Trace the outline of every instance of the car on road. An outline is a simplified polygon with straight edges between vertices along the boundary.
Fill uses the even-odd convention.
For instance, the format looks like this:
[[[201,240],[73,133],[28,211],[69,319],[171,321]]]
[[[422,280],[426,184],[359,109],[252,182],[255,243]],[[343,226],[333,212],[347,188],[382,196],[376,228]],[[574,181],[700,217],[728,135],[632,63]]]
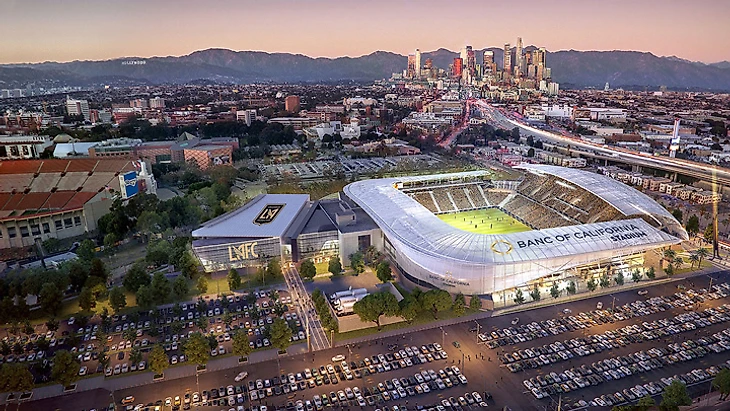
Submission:
[[[511,322],[512,325],[517,325],[519,323],[520,319],[518,318],[514,318]]]
[[[602,302],[598,302],[596,306],[597,311],[598,310],[601,310],[603,308],[603,304]]]
[[[457,341],[453,341],[452,343],[454,347],[459,348],[460,348],[460,343]]]
[[[237,382],[239,382],[245,379],[248,375],[249,374],[245,371],[243,371],[237,375],[234,380]]]
[[[648,290],[639,290],[637,294],[642,296],[648,294]]]
[[[119,402],[123,405],[128,405],[133,403],[135,399],[135,397],[133,396],[128,396],[124,398]]]
[[[345,360],[345,356],[341,354],[340,354],[333,357],[332,358],[332,362],[336,362],[334,363],[340,362]]]

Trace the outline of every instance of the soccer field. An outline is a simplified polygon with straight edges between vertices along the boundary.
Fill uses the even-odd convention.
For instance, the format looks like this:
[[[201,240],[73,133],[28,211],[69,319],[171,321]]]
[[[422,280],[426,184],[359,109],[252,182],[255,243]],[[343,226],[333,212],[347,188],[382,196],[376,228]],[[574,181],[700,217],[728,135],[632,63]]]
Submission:
[[[480,234],[504,234],[527,231],[532,229],[497,208],[488,208],[490,209],[475,210],[449,214],[442,214],[438,216],[441,220],[458,229],[469,232]]]

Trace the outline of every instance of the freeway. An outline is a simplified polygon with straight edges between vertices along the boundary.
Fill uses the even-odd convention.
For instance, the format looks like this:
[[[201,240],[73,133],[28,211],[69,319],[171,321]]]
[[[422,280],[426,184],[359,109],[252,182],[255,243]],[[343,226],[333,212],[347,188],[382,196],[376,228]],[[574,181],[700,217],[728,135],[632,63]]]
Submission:
[[[581,140],[575,137],[558,134],[536,128],[517,120],[508,113],[494,107],[482,100],[476,100],[474,104],[484,113],[486,118],[491,118],[499,125],[505,128],[518,127],[524,133],[556,142],[586,150],[594,155],[604,155],[601,158],[628,164],[659,169],[674,173],[678,173],[710,182],[714,182],[730,188],[730,170],[713,165],[674,158],[652,156],[647,154],[615,147],[610,147]]]

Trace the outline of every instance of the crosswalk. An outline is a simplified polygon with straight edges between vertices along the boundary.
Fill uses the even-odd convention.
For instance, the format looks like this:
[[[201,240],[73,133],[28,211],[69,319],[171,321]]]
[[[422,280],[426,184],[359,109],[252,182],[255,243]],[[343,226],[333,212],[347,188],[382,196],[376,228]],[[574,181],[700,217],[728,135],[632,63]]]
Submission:
[[[295,267],[289,267],[284,270],[284,277],[294,304],[309,335],[312,351],[316,351],[330,348],[330,344],[325,331],[315,310],[309,295],[306,290],[299,274]]]

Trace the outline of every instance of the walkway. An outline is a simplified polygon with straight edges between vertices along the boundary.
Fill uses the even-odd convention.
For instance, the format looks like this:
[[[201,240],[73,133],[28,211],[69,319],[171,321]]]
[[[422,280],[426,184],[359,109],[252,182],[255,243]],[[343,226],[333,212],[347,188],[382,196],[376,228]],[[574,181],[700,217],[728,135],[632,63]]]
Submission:
[[[307,291],[296,268],[290,267],[283,271],[284,278],[291,294],[292,300],[296,307],[301,319],[304,324],[306,331],[312,350],[316,351],[330,348],[330,342],[317,314],[313,304]]]

